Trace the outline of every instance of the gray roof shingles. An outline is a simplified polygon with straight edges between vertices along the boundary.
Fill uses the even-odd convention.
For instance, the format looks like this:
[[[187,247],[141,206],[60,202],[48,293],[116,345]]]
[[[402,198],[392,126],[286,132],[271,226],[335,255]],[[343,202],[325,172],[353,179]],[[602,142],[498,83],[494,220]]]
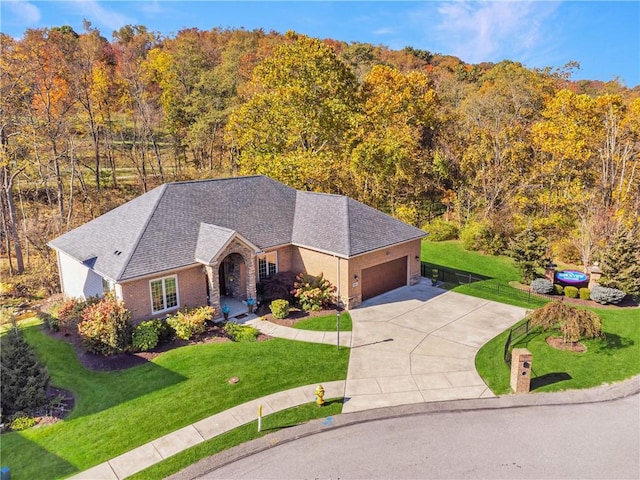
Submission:
[[[209,237],[216,231],[209,226],[221,227],[220,231],[226,239],[229,230],[235,231],[262,249],[291,243],[345,257],[350,257],[395,244],[423,237],[424,232],[345,196],[297,191],[265,176],[251,176],[165,184],[51,241],[51,246],[83,262],[92,259],[96,272],[115,281],[121,281],[194,264],[197,250],[199,257],[205,254],[198,245],[199,239],[212,245],[220,243]]]

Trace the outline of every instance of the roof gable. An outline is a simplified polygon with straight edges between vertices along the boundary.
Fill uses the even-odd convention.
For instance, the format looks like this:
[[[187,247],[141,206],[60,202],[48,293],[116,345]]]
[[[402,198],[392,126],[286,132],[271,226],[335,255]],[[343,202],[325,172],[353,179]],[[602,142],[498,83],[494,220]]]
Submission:
[[[218,255],[231,243],[234,238],[239,240],[257,253],[260,249],[251,242],[244,238],[235,231],[214,225],[201,223],[195,253],[195,261],[209,265],[213,263],[217,260]]]

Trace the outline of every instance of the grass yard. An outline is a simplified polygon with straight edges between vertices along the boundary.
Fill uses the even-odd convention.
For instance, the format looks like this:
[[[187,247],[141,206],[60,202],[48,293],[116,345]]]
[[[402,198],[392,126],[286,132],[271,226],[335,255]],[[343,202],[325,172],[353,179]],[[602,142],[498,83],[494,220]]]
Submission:
[[[333,346],[275,339],[252,343],[214,343],[184,347],[172,350],[143,365],[116,372],[90,372],[80,364],[70,346],[45,334],[39,322],[32,321],[23,328],[28,341],[35,346],[50,372],[53,385],[72,391],[76,399],[76,406],[68,418],[53,425],[2,435],[2,463],[10,467],[15,479],[50,479],[63,477],[88,468],[193,422],[255,398],[302,385],[346,379],[349,349],[336,350]],[[241,381],[233,386],[226,381],[234,375]]]
[[[527,347],[533,354],[532,391],[541,392],[594,387],[606,382],[614,382],[624,380],[640,373],[640,308],[593,308],[603,321],[603,328],[606,335],[606,340],[584,340],[587,350],[583,353],[575,353],[553,349],[546,344],[546,339],[551,333],[534,332],[512,347]],[[498,257],[465,250],[459,241],[426,242],[422,243],[422,261],[490,278],[486,280],[466,285],[458,285],[451,288],[457,292],[495,301],[533,309],[544,305],[547,301],[533,296],[528,298],[526,292],[521,292],[507,286],[509,281],[519,280],[520,275],[511,258],[502,256]],[[476,356],[476,366],[480,374],[495,394],[510,393],[510,370],[503,360],[503,351],[508,332],[505,331],[483,347]],[[499,290],[494,289],[496,284],[505,286]],[[492,284],[492,288],[484,288],[485,284]]]
[[[516,348],[528,348],[533,354],[531,388],[532,392],[546,392],[594,387],[606,383],[621,381],[640,374],[640,318],[638,308],[626,308],[624,309],[592,309],[601,317],[606,338],[602,340],[596,339],[581,341],[587,348],[586,352],[579,353],[557,350],[547,345],[546,338],[551,335],[560,336],[560,333],[542,332],[538,328],[512,346]],[[508,365],[502,359],[508,332],[505,331],[481,348],[476,357],[476,366],[481,376],[495,394],[510,394],[510,371]]]
[[[337,331],[337,321],[335,313],[330,315],[327,315],[307,318],[299,321],[294,324],[293,327],[298,329],[316,331],[329,331],[333,332]],[[348,312],[345,311],[340,313],[340,331],[352,331],[352,323],[351,318]]]
[[[544,300],[508,286],[508,282],[521,280],[519,272],[511,258],[506,256],[494,256],[472,251],[465,250],[460,241],[431,242],[423,241],[421,248],[421,261],[465,273],[487,278],[487,280],[461,285],[447,285],[450,289],[459,293],[526,308],[535,308],[546,304]]]
[[[340,414],[342,409],[342,398],[338,399],[328,399],[322,409],[313,403],[303,405],[272,414],[263,418],[261,433],[257,433],[257,421],[240,427],[188,449],[128,478],[128,480],[161,480],[172,474],[177,472],[202,459],[232,447],[263,436],[281,429],[291,427],[315,419]]]

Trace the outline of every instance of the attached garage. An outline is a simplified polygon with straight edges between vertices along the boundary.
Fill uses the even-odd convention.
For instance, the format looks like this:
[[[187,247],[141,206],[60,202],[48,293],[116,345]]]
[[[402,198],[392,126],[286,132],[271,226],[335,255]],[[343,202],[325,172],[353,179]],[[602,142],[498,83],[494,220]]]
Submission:
[[[362,299],[363,301],[394,289],[407,285],[408,273],[407,265],[408,257],[406,256],[400,258],[364,269],[363,268],[361,277],[362,291]]]

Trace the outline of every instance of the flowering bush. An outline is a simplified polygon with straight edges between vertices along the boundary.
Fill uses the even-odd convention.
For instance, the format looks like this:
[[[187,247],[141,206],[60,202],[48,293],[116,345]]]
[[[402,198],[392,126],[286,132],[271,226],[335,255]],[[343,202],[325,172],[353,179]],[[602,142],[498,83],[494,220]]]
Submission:
[[[167,324],[174,330],[177,337],[184,340],[188,340],[192,337],[203,333],[206,329],[206,321],[208,320],[214,315],[215,311],[211,306],[203,306],[191,310],[181,311],[167,319]]]
[[[100,297],[89,297],[85,300],[81,300],[76,298],[71,298],[64,301],[57,309],[57,327],[64,333],[76,333],[78,324],[82,321],[82,312],[89,306],[94,305],[100,301]]]
[[[328,280],[324,279],[322,272],[318,277],[304,273],[300,273],[296,278],[292,293],[298,300],[301,308],[306,311],[317,311],[331,304],[334,298],[336,288]]]
[[[90,352],[106,356],[117,354],[125,352],[130,348],[132,335],[131,312],[126,309],[123,302],[116,300],[113,295],[107,295],[98,302],[85,308],[81,313],[82,320],[78,325],[78,332],[86,349]]]

